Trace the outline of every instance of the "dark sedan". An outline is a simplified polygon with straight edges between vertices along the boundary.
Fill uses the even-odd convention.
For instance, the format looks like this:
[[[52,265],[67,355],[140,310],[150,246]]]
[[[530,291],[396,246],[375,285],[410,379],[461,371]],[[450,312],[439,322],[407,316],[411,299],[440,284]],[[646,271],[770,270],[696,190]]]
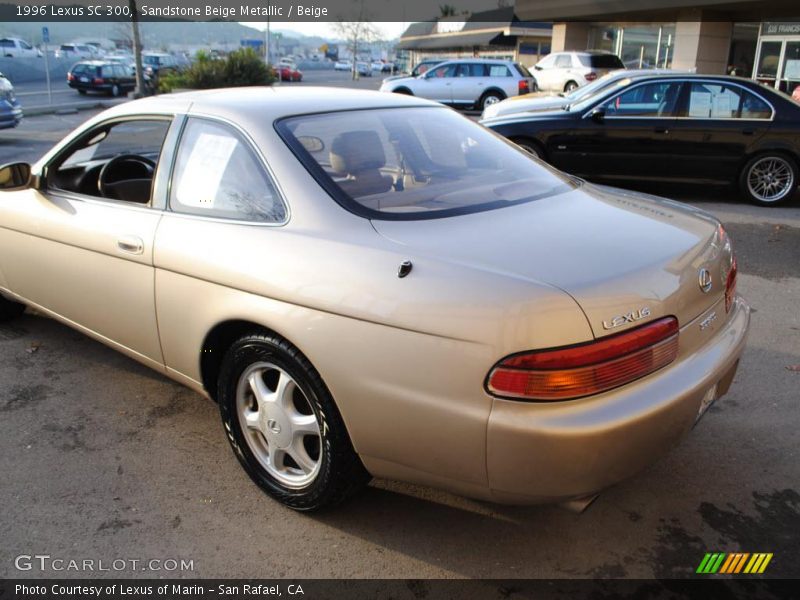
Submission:
[[[126,67],[118,63],[106,61],[82,61],[74,65],[67,75],[67,81],[69,86],[75,89],[81,94],[86,94],[89,90],[108,94],[115,97],[134,89],[135,85],[135,78]]]
[[[483,124],[515,142],[525,149],[565,171],[588,179],[605,180],[668,180],[702,184],[738,184],[745,195],[755,204],[774,205],[790,199],[799,179],[800,147],[800,106],[784,95],[750,80],[735,77],[676,74],[662,75],[634,79],[626,86],[558,110],[517,114],[483,120]]]

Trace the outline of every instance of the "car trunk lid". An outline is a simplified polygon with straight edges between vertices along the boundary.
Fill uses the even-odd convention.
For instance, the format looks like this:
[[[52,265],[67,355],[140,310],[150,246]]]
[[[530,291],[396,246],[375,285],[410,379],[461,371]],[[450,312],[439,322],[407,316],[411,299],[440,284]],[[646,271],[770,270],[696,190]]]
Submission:
[[[596,338],[628,329],[663,316],[675,315],[682,326],[712,307],[725,293],[724,267],[730,262],[730,246],[723,244],[719,222],[702,211],[677,203],[620,190],[586,184],[570,192],[516,206],[449,218],[412,221],[372,221],[379,234],[408,247],[410,256],[421,253],[484,269],[550,284],[563,290],[576,300],[586,315]],[[700,271],[706,269],[711,279],[711,287],[704,291],[700,284]]]

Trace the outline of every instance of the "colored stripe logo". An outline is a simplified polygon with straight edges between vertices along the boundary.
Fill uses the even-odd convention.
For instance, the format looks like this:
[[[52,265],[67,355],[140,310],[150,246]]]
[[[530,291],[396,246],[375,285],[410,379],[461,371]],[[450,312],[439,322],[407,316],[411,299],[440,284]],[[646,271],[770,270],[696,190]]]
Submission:
[[[706,553],[696,571],[699,574],[762,574],[773,557],[773,553]]]

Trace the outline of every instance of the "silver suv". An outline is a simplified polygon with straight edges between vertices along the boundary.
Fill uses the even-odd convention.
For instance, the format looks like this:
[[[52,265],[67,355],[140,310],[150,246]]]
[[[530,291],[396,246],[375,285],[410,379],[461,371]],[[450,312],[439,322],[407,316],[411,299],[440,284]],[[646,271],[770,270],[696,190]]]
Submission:
[[[430,69],[420,76],[388,80],[384,81],[380,91],[392,92],[418,96],[447,104],[464,107],[474,107],[481,110],[508,97],[529,93],[533,88],[534,83],[530,72],[523,66],[516,62],[505,60],[475,59],[459,59],[444,62]]]
[[[581,52],[559,52],[548,55],[534,66],[534,77],[539,90],[571,92],[581,86],[591,82],[611,71],[626,68],[619,57],[610,53],[598,51],[585,51]]]

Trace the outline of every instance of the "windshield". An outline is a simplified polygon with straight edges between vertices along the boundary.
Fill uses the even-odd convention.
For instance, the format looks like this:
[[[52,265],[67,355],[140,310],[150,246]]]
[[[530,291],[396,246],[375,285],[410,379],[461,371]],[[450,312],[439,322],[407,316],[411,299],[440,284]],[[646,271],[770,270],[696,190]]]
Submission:
[[[338,112],[294,117],[282,120],[277,125],[278,130],[314,177],[345,208],[368,218],[385,219],[425,219],[484,211],[536,200],[567,191],[576,185],[571,179],[533,159],[515,146],[449,109],[434,107],[420,107]]]
[[[583,110],[596,100],[616,92],[629,85],[633,81],[629,77],[616,80],[604,81],[602,86],[596,87],[587,94],[585,93],[566,97],[570,100],[569,109],[579,111]],[[597,83],[603,79],[599,80],[593,83]],[[591,86],[584,86],[588,88]]]
[[[608,54],[594,55],[585,55],[579,54],[578,57],[583,66],[600,69],[624,69],[625,67],[620,58],[615,55]]]

